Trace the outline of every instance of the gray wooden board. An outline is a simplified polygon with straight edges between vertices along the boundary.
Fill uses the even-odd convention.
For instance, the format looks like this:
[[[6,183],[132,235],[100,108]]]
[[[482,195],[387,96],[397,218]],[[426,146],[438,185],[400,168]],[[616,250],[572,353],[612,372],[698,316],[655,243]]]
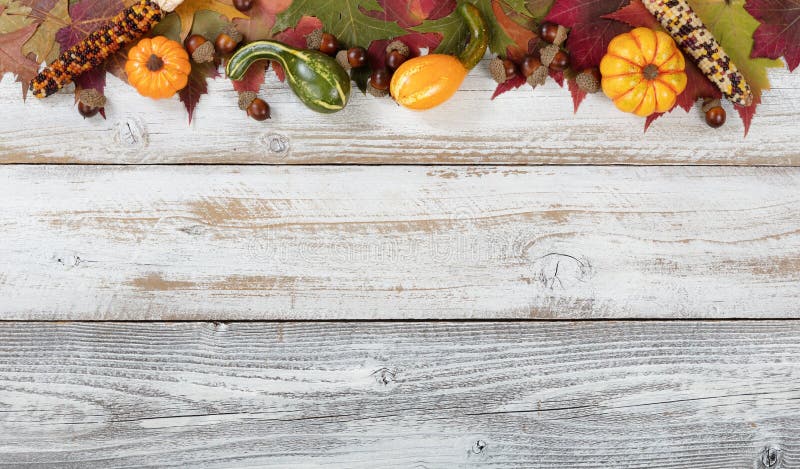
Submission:
[[[730,321],[722,322],[229,323],[0,323],[0,467],[110,468],[115,467],[284,467],[410,468],[498,467],[757,468],[774,456],[773,468],[800,468],[800,322]]]
[[[672,167],[533,167],[149,166],[145,167],[8,165],[0,167],[0,315],[1,319],[164,319],[306,319],[493,318],[798,317],[800,294],[800,168]]]

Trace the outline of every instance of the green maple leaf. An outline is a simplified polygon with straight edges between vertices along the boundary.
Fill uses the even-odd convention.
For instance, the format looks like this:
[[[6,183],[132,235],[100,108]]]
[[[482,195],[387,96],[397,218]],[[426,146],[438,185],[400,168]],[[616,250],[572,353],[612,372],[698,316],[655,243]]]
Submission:
[[[332,34],[347,47],[359,46],[368,47],[372,41],[397,37],[407,33],[397,23],[384,21],[367,15],[365,12],[373,12],[382,13],[383,10],[377,0],[294,0],[289,7],[278,15],[272,31],[276,33],[292,27],[296,26],[303,16],[313,16],[319,19],[325,27],[325,31]]]
[[[468,35],[468,29],[462,18],[455,11],[449,15],[435,20],[427,20],[412,29],[417,32],[424,33],[437,33],[442,36],[442,40],[439,44],[435,51],[436,53],[447,54],[456,54],[461,51]]]
[[[767,68],[782,67],[783,63],[777,60],[750,57],[754,42],[753,35],[760,23],[744,9],[745,0],[688,0],[692,7],[708,28],[719,42],[748,82],[757,101],[760,97],[762,91],[770,88],[767,72]]]
[[[469,34],[467,26],[456,11],[447,16],[436,20],[429,20],[412,29],[417,32],[438,33],[443,38],[435,52],[447,54],[456,54],[460,52]],[[488,25],[490,37],[489,47],[492,53],[502,56],[506,56],[508,48],[518,46],[507,30],[513,20],[505,18],[505,24],[500,21],[494,11],[492,0],[464,0],[475,5],[481,12]],[[502,10],[515,13],[526,19],[535,19],[534,14],[529,9],[528,0],[494,0]],[[548,2],[552,4],[552,0],[538,0]],[[515,23],[513,26],[520,27]]]

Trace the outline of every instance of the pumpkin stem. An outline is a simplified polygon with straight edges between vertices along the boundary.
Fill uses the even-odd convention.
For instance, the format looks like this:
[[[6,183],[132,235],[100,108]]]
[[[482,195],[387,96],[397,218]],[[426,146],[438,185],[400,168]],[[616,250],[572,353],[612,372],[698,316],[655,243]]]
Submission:
[[[164,64],[163,60],[155,54],[152,54],[146,62],[146,66],[150,71],[155,72],[160,70],[163,68]]]
[[[653,80],[658,77],[659,73],[658,67],[657,66],[653,64],[648,64],[643,70],[643,74],[645,79],[649,80]]]

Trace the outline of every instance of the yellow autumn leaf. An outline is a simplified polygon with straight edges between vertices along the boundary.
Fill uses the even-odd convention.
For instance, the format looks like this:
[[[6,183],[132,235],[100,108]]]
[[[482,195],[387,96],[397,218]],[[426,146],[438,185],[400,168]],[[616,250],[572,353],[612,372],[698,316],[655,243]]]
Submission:
[[[174,11],[180,17],[181,23],[181,40],[185,39],[191,30],[195,13],[200,10],[211,10],[219,13],[231,20],[238,18],[248,18],[248,16],[235,8],[230,0],[186,0]],[[213,41],[216,38],[206,38]]]

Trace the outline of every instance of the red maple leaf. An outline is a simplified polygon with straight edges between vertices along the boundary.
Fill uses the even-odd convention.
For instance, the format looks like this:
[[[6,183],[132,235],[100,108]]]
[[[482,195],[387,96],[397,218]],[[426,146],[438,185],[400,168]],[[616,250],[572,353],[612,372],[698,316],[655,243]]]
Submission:
[[[776,59],[784,56],[790,69],[792,72],[800,63],[800,0],[748,0],[744,6],[747,11],[762,23],[756,30],[753,36],[754,42],[751,57],[760,57]]]
[[[202,95],[208,93],[207,82],[207,78],[215,79],[220,76],[217,66],[215,62],[201,64],[193,63],[187,86],[178,92],[181,103],[182,101],[188,113],[189,123],[191,123],[194,111]]]
[[[523,85],[527,83],[526,78],[520,74],[517,74],[502,83],[498,84],[491,98],[493,100],[498,96],[510,90],[518,88]]]
[[[548,14],[545,20],[571,28],[566,45],[570,52],[572,68],[579,71],[598,66],[607,49],[609,43],[615,36],[631,30],[630,26],[624,23],[603,17],[627,6],[630,0],[556,0],[552,8]]]
[[[580,105],[583,101],[587,95],[587,92],[583,90],[578,86],[577,82],[574,78],[567,80],[568,88],[572,97],[574,109],[574,112],[577,113]]]

